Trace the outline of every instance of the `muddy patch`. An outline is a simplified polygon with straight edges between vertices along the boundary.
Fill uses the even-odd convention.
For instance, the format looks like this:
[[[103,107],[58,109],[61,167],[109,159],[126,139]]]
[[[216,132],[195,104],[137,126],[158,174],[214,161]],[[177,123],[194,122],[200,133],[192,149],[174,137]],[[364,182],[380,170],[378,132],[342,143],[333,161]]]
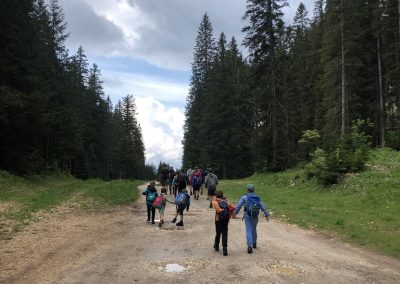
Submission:
[[[262,268],[275,273],[289,275],[293,275],[303,273],[302,269],[296,266],[292,265],[288,263],[285,263],[278,259],[269,260],[266,264],[262,265]]]
[[[190,258],[166,258],[158,262],[150,262],[144,265],[144,270],[151,272],[157,271],[163,273],[182,273],[189,272],[198,271],[202,270],[211,265],[215,265],[214,260],[210,259]]]

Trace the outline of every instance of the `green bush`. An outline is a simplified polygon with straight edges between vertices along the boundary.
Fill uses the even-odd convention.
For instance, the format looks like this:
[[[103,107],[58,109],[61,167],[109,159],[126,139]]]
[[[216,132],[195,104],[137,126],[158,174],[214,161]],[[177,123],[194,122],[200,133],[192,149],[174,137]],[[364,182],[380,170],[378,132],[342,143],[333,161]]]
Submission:
[[[362,120],[358,120],[353,122],[351,133],[344,136],[331,146],[326,149],[317,148],[313,154],[311,154],[313,160],[305,167],[307,178],[316,177],[323,185],[336,184],[344,174],[352,172],[358,172],[363,170],[368,159],[370,150],[371,149],[370,142],[371,137],[365,133],[367,127],[372,127],[371,124]]]

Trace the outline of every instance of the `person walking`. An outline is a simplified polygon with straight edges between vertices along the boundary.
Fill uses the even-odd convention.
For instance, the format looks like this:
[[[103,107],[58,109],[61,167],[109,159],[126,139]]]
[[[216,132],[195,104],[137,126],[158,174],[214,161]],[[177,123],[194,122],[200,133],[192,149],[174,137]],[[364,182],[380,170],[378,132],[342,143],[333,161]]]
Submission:
[[[243,205],[244,207],[244,211],[243,218],[245,222],[246,232],[247,247],[247,251],[250,255],[257,246],[257,231],[256,229],[258,222],[259,211],[262,210],[267,221],[269,221],[269,217],[270,215],[266,207],[259,197],[254,192],[256,187],[252,184],[248,184],[246,187],[247,189],[247,194],[243,195],[237,205],[233,213],[233,216],[236,216],[240,210]]]
[[[146,190],[141,193],[146,196],[147,216],[147,222],[150,223],[150,217],[151,219],[151,223],[154,224],[155,224],[155,220],[154,222],[155,216],[155,208],[153,207],[153,203],[157,197],[158,195],[157,191],[155,187],[155,182],[156,181],[152,180],[146,189]]]
[[[205,185],[208,191],[208,195],[207,199],[211,201],[210,202],[209,208],[212,208],[213,197],[215,196],[216,188],[216,187],[218,183],[218,177],[214,174],[212,169],[209,169],[209,172],[205,180]]]
[[[223,196],[223,190],[217,190],[215,195],[216,197],[213,203],[216,212],[215,217],[215,226],[216,232],[214,246],[215,251],[219,251],[219,247],[221,236],[222,234],[222,239],[223,255],[226,256],[228,255],[227,247],[228,243],[228,227],[230,216],[229,208],[229,204]]]
[[[202,178],[201,171],[196,167],[195,167],[193,172],[192,173],[192,177],[191,179],[193,191],[195,201],[199,199],[199,193],[202,182]]]
[[[170,222],[175,223],[177,220],[178,215],[180,216],[180,220],[177,224],[176,222],[176,226],[180,226],[182,227],[184,226],[183,222],[183,218],[184,210],[188,211],[190,206],[190,197],[185,188],[182,192],[178,193],[178,194],[175,199],[176,209],[176,213],[172,221]]]

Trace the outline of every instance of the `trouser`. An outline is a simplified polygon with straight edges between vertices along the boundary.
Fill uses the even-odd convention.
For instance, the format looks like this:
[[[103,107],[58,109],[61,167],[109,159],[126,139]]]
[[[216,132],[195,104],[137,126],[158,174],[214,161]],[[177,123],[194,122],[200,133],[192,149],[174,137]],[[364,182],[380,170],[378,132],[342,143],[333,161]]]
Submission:
[[[228,223],[227,221],[223,222],[219,221],[215,221],[216,234],[215,239],[215,245],[218,246],[219,246],[221,236],[222,234],[222,244],[223,248],[225,248],[227,247],[228,237]]]
[[[251,246],[257,242],[257,233],[256,229],[258,222],[258,217],[254,218],[250,217],[246,214],[245,214],[244,218],[246,230],[246,235],[247,245],[250,246]]]
[[[150,212],[151,214],[151,221],[154,221],[155,217],[155,208],[151,205],[149,206],[148,204],[147,209],[147,214],[148,218],[146,219],[150,220]]]

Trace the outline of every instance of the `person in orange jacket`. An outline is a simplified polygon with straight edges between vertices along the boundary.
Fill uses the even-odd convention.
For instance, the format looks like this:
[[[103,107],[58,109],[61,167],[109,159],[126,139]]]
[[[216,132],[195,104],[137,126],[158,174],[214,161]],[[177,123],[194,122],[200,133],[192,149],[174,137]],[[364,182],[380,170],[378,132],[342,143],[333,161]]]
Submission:
[[[216,212],[215,217],[215,222],[216,234],[215,238],[214,247],[215,251],[219,251],[219,245],[222,234],[222,239],[223,255],[226,256],[228,255],[227,247],[228,241],[228,227],[230,216],[229,208],[229,204],[223,196],[223,191],[218,189],[215,193],[216,199],[212,202]]]

